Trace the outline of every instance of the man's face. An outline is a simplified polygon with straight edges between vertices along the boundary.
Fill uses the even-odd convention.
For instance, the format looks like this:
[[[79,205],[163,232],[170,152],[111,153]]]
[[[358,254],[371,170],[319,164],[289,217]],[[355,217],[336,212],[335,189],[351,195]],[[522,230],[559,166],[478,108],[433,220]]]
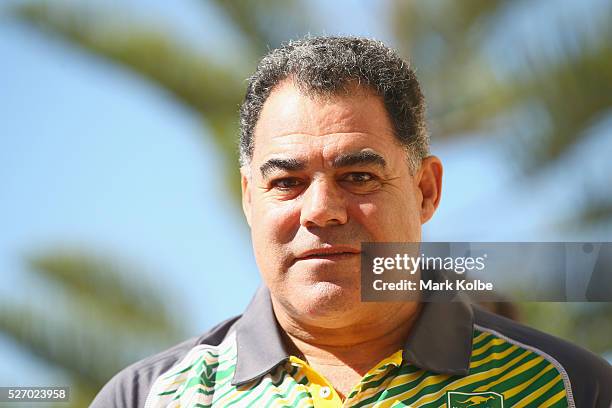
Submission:
[[[294,316],[302,319],[329,323],[368,311],[368,303],[360,303],[360,242],[418,242],[421,238],[421,225],[431,217],[438,203],[442,168],[436,158],[426,159],[418,172],[411,176],[405,151],[393,135],[393,128],[381,99],[367,90],[356,88],[350,94],[320,98],[305,96],[296,89],[291,81],[285,81],[275,88],[265,103],[255,130],[253,157],[249,167],[242,170],[243,207],[250,227],[256,260],[264,281],[270,289],[274,301]]]

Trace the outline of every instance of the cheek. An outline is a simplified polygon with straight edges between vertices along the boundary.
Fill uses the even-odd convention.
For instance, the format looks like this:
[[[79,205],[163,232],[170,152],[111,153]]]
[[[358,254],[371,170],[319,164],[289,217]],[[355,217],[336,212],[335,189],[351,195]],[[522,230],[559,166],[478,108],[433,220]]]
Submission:
[[[263,200],[254,204],[252,227],[253,242],[270,249],[284,245],[291,241],[299,225],[299,212],[294,203],[289,201],[281,202],[267,202]]]
[[[393,216],[389,212],[385,210],[385,206],[378,202],[370,202],[361,202],[356,206],[357,210],[353,212],[353,216],[356,222],[363,226],[368,232],[372,239],[376,241],[387,241],[391,240],[391,231],[393,224]]]
[[[380,242],[410,242],[420,240],[420,217],[419,213],[414,211],[412,200],[398,199],[386,196],[379,200],[356,203],[355,209],[353,215],[358,223],[364,226],[368,231],[374,240]]]

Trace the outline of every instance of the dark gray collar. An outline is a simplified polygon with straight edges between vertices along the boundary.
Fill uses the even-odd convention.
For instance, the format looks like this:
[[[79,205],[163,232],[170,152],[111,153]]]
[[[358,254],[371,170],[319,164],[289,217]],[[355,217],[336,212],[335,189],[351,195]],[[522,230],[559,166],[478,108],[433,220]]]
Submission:
[[[404,360],[424,370],[451,375],[468,375],[472,347],[473,327],[473,314],[471,306],[465,301],[424,303],[419,316],[413,326],[405,344],[403,354]],[[282,330],[278,324],[273,311],[268,288],[260,287],[236,327],[237,357],[236,369],[231,385],[239,386],[255,380],[271,371],[280,364],[286,361],[289,357],[283,342]]]

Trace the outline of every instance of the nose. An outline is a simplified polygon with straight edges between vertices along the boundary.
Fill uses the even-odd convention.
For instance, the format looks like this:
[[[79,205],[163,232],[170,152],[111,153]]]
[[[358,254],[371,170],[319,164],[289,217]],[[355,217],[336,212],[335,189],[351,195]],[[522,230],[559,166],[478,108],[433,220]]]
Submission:
[[[321,179],[317,180],[313,180],[303,195],[303,200],[300,217],[300,225],[307,227],[322,227],[346,224],[348,217],[344,194],[334,181]]]

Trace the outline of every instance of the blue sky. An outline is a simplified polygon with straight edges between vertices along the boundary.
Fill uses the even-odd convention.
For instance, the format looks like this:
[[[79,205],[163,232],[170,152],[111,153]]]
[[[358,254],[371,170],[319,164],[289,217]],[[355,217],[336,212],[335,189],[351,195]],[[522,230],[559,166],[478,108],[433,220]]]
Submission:
[[[38,297],[44,303],[44,293],[34,289],[34,283],[24,269],[23,256],[39,249],[63,247],[92,248],[130,262],[174,298],[184,298],[190,311],[185,313],[189,330],[195,335],[224,318],[241,312],[259,282],[246,226],[226,187],[215,146],[207,142],[200,118],[180,106],[138,76],[19,25],[5,21],[0,26],[0,53],[3,57],[0,79],[0,268],[1,273],[0,296],[21,300]],[[576,210],[575,194],[566,187],[607,160],[600,152],[612,150],[609,124],[594,132],[570,159],[536,177],[527,180],[519,177],[505,144],[498,139],[475,136],[441,144],[434,141],[433,151],[445,162],[444,194],[439,212],[424,230],[429,240],[469,241],[590,240],[602,239],[601,231],[561,232],[554,225]],[[211,8],[189,0],[173,7],[162,1],[147,2],[146,17],[154,21],[176,21],[171,28],[196,45],[222,58],[224,48],[237,41],[235,34],[225,28],[222,17]],[[62,375],[30,358],[11,341],[0,336],[0,358],[9,364],[0,365],[0,384],[44,384]],[[359,1],[351,9],[350,18],[338,20],[333,8],[321,22],[327,34],[346,33],[375,36],[384,39],[389,35],[375,23],[370,3]],[[205,24],[196,18],[195,7],[204,7]],[[144,4],[142,0],[130,2],[135,11]],[[214,31],[221,42],[205,40]],[[230,296],[214,296],[230,289]],[[319,0],[314,10],[324,6]]]

